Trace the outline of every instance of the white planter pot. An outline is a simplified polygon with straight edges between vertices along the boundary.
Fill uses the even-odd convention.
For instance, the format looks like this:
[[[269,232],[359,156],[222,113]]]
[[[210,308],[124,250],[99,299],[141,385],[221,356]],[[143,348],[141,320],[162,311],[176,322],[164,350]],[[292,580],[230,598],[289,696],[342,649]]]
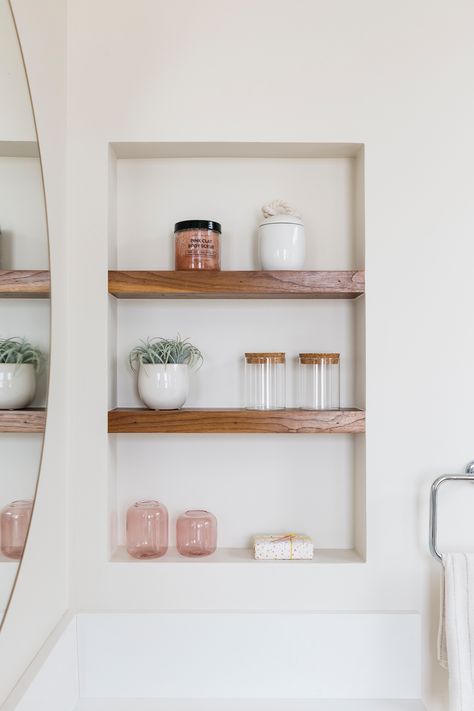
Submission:
[[[262,270],[298,270],[303,268],[305,257],[305,239],[303,222],[298,218],[288,215],[276,215],[265,219],[259,226],[259,251]]]
[[[140,397],[148,408],[157,410],[161,409],[168,410],[181,408],[185,402],[189,392],[189,369],[187,364],[142,364],[139,369],[138,378],[138,389]]]
[[[30,404],[34,397],[36,388],[36,376],[33,364],[0,364],[0,409],[21,409]]]

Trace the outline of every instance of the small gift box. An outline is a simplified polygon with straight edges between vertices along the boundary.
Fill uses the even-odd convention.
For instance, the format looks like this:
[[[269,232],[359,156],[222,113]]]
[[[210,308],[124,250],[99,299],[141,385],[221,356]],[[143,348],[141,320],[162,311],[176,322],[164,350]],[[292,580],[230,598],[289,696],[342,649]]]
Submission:
[[[280,560],[300,560],[313,558],[313,544],[311,538],[308,536],[300,534],[288,533],[290,534],[270,535],[259,535],[254,537],[254,545],[255,559]]]

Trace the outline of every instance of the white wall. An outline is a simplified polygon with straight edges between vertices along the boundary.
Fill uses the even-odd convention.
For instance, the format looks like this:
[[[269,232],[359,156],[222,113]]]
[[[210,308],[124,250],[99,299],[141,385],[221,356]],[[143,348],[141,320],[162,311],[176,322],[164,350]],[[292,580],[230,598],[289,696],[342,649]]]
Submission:
[[[75,372],[82,363],[80,343],[92,337],[99,353],[85,391],[83,381],[71,382],[71,469],[75,515],[73,543],[73,604],[86,608],[239,609],[423,609],[426,623],[437,613],[428,591],[432,574],[434,592],[439,568],[427,558],[426,494],[431,479],[445,469],[458,469],[472,456],[469,394],[474,384],[474,374],[466,356],[474,342],[470,329],[471,234],[474,218],[471,163],[473,106],[467,91],[473,67],[470,31],[473,9],[469,2],[418,1],[411,3],[339,0],[333,3],[268,1],[136,2],[69,3],[69,234],[74,272],[70,285],[71,367]],[[108,197],[107,143],[117,141],[346,141],[366,144],[367,388],[367,497],[368,561],[366,565],[285,568],[225,566],[225,576],[219,566],[202,567],[198,578],[185,566],[157,568],[117,566],[107,563],[108,445],[106,430],[106,293]],[[449,387],[439,388],[439,373],[451,367]],[[81,288],[87,273],[88,290]]]
[[[5,706],[5,711],[77,711],[82,708],[113,709],[192,709],[215,708],[218,700],[224,709],[264,709],[268,708],[354,711],[362,709],[421,710],[422,705],[416,702],[420,694],[420,622],[418,614],[314,614],[191,613],[187,614],[157,613],[102,614],[92,613],[65,616]]]
[[[79,615],[78,623],[79,688],[82,697],[91,698],[221,698],[251,699],[390,698],[413,699],[420,697],[419,650],[419,620],[417,615],[403,614],[360,615],[356,614],[197,614]],[[387,643],[380,646],[381,638]]]
[[[23,67],[21,52],[7,2],[1,2],[0,7],[0,34],[2,46],[2,70],[0,74],[0,93],[4,107],[0,116],[0,141],[36,141],[35,129],[28,92],[28,87]]]
[[[434,662],[434,629],[438,606],[438,568],[427,553],[427,492],[433,478],[446,470],[459,470],[472,455],[471,396],[474,374],[469,357],[474,341],[470,327],[474,213],[472,165],[474,108],[469,91],[474,66],[471,33],[474,9],[469,0],[396,2],[301,0],[296,4],[277,0],[225,0],[179,1],[71,0],[68,4],[68,310],[69,334],[68,427],[71,518],[71,605],[87,609],[370,610],[422,610],[425,636],[425,695],[431,711],[441,708],[446,679]],[[295,567],[205,566],[196,576],[194,567],[122,566],[108,562],[109,444],[106,432],[107,376],[108,156],[108,142],[117,141],[260,141],[357,142],[365,144],[367,308],[367,506],[368,562],[364,565]],[[84,366],[83,343],[94,343],[95,356],[86,381],[75,376]],[[62,490],[43,489],[41,506],[50,513]],[[56,456],[62,425],[58,418],[54,425],[55,442],[47,442],[47,456]],[[40,637],[63,598],[60,594],[35,637]],[[15,4],[28,10],[30,44],[34,3],[17,0]],[[64,372],[58,359],[53,366],[53,384],[56,389]],[[63,22],[63,3],[54,8],[55,29]],[[38,102],[51,117],[44,86]],[[453,521],[458,513],[446,494],[447,513]],[[57,154],[50,142],[46,158],[51,162]],[[27,653],[14,660],[17,670]],[[21,592],[14,606],[26,600]]]

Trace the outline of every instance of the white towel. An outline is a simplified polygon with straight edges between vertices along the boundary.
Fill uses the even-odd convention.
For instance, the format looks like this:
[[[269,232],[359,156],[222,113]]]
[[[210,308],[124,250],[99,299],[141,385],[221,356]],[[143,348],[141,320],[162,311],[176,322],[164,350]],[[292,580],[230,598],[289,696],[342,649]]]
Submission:
[[[440,624],[438,642],[438,658],[441,665],[449,671],[450,711],[474,711],[474,554],[456,553],[443,554],[444,580],[442,587]]]

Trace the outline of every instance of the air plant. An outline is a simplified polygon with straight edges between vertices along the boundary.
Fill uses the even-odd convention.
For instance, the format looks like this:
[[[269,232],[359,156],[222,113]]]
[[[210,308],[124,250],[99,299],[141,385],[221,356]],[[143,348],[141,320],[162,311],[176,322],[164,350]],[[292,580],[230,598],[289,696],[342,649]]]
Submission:
[[[44,357],[42,353],[38,347],[34,346],[25,338],[13,337],[11,338],[0,339],[0,364],[17,364],[15,365],[29,364],[33,365],[37,374],[43,365]]]
[[[189,342],[189,339],[184,339],[178,334],[176,339],[170,339],[159,337],[149,338],[140,342],[129,354],[129,364],[132,370],[136,371],[140,364],[185,364],[191,367],[202,364],[203,358],[201,351],[195,346]]]

